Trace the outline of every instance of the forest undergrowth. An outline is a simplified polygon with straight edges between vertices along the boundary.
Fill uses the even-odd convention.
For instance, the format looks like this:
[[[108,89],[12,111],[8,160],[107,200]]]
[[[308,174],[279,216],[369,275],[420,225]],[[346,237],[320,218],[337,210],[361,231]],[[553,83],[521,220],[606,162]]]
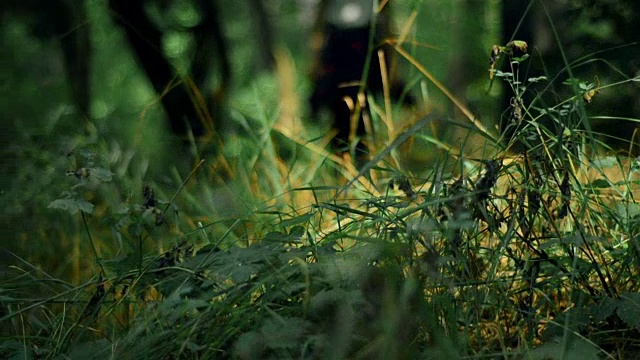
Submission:
[[[133,359],[288,358],[457,358],[602,359],[635,358],[640,355],[640,184],[640,160],[613,153],[587,125],[587,108],[604,84],[567,79],[568,95],[550,107],[528,102],[529,86],[548,81],[545,77],[522,79],[517,66],[528,61],[525,43],[516,41],[494,48],[491,73],[494,80],[504,82],[513,94],[510,108],[505,110],[506,127],[498,136],[472,122],[462,122],[431,112],[414,116],[403,129],[385,129],[387,111],[372,112],[372,121],[388,134],[364,168],[355,168],[348,159],[324,151],[325,140],[305,141],[267,115],[250,119],[257,129],[210,159],[198,160],[186,177],[171,168],[162,180],[144,182],[144,169],[132,174],[131,158],[110,143],[75,150],[57,164],[67,170],[53,174],[49,191],[57,193],[41,223],[34,223],[33,232],[16,235],[23,241],[67,242],[69,254],[44,254],[29,260],[13,252],[1,284],[2,358],[129,358]],[[483,157],[467,156],[466,145],[447,145],[420,132],[435,121],[469,130],[485,141]],[[419,170],[403,168],[402,153],[422,150],[406,146],[410,139],[418,139],[417,146],[437,147],[439,155]],[[74,270],[71,277],[48,273],[37,262],[56,256]]]

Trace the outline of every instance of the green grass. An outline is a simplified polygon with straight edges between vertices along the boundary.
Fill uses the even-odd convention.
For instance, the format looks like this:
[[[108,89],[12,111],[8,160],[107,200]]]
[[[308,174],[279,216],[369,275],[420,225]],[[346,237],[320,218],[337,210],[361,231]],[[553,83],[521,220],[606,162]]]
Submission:
[[[182,153],[153,157],[104,137],[82,142],[70,151],[44,151],[37,139],[22,138],[29,166],[17,169],[11,200],[5,202],[9,219],[26,221],[11,234],[13,251],[5,251],[0,289],[1,355],[6,358],[153,359],[268,358],[595,359],[635,358],[640,351],[640,216],[640,164],[637,159],[614,154],[583,122],[589,110],[583,96],[601,85],[577,80],[568,81],[567,92],[554,104],[524,103],[526,89],[533,81],[516,82],[518,74],[509,71],[510,61],[527,63],[504,54],[496,78],[514,91],[513,107],[504,110],[511,127],[502,135],[478,122],[457,98],[449,97],[469,119],[451,119],[431,111],[409,113],[375,104],[372,119],[377,128],[373,159],[361,170],[325,150],[322,131],[304,138],[280,117],[287,105],[276,96],[274,80],[266,77],[233,99],[234,118],[241,128],[216,155],[187,161]],[[428,132],[434,124],[457,130],[458,140],[445,141]]]

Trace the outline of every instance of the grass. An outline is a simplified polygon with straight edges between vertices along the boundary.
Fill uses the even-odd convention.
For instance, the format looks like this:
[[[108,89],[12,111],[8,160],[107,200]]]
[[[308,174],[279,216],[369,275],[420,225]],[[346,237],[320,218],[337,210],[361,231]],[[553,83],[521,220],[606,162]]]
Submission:
[[[541,78],[522,81],[509,65],[527,62],[527,57],[513,58],[505,49],[495,75],[515,91],[511,108],[505,110],[509,126],[503,138],[481,125],[455,96],[447,94],[469,119],[455,122],[433,112],[410,114],[373,104],[372,122],[379,125],[373,159],[361,169],[323,149],[329,139],[320,135],[313,142],[299,136],[293,104],[277,115],[256,89],[247,96],[257,110],[238,114],[246,132],[230,140],[218,155],[169,168],[153,181],[145,181],[148,165],[127,155],[128,151],[105,141],[76,149],[63,158],[42,152],[41,163],[49,163],[37,191],[49,207],[32,209],[33,231],[17,234],[18,240],[51,246],[29,257],[12,253],[1,282],[2,357],[11,358],[298,358],[496,358],[565,359],[635,358],[640,351],[640,205],[640,166],[639,159],[591,150],[606,148],[581,120],[587,117],[586,93],[591,98],[598,85],[572,80],[570,93],[554,105],[524,104],[525,87]],[[459,145],[447,144],[421,132],[437,121],[468,132]],[[440,150],[418,169],[405,166],[427,144]],[[70,265],[70,274],[52,274],[38,266],[49,257]],[[406,124],[396,128],[394,117],[401,117]],[[279,79],[288,79],[286,68],[280,68]]]

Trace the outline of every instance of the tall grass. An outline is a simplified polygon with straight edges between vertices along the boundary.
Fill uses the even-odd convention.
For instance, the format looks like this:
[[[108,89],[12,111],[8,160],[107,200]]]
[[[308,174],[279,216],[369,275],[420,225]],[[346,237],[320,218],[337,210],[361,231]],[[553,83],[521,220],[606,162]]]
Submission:
[[[369,163],[357,170],[350,161],[325,151],[328,138],[302,138],[262,98],[258,86],[246,97],[254,100],[255,110],[234,114],[245,131],[229,140],[221,152],[192,165],[188,174],[170,166],[157,180],[144,182],[146,168],[109,144],[72,152],[59,167],[69,172],[47,172],[55,198],[47,204],[57,215],[37,214],[46,224],[34,224],[35,232],[25,234],[23,241],[47,241],[52,247],[63,238],[74,239],[74,273],[85,273],[69,281],[40,269],[34,262],[14,253],[2,279],[2,354],[6,358],[251,358],[624,358],[638,355],[640,328],[640,208],[637,204],[640,176],[638,159],[611,155],[603,156],[591,150],[598,142],[583,121],[587,116],[585,97],[600,86],[570,79],[572,93],[555,104],[525,103],[526,87],[545,78],[522,79],[517,66],[529,59],[514,56],[508,45],[501,52],[495,76],[514,90],[510,109],[505,109],[509,127],[501,134],[478,123],[472,113],[460,108],[469,119],[457,122],[435,113],[414,114],[403,129],[390,128],[392,109],[373,106],[373,121],[383,129]],[[437,121],[469,130],[475,137],[450,145],[420,132]],[[403,156],[423,150],[410,145],[417,138],[442,150],[419,170],[406,168]],[[462,102],[448,94],[461,108]]]

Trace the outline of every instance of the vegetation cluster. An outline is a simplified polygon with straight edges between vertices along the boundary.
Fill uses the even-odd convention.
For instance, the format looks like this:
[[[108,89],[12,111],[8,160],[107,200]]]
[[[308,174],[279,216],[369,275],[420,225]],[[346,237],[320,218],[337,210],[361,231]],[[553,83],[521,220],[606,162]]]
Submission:
[[[326,150],[323,129],[310,129],[311,139],[282,124],[287,106],[274,89],[283,85],[282,71],[296,73],[289,62],[276,78],[259,78],[236,95],[234,115],[242,131],[207,157],[194,150],[202,145],[193,139],[187,150],[165,152],[159,157],[135,152],[135,148],[98,135],[51,135],[56,124],[38,131],[20,127],[10,152],[23,162],[11,169],[12,181],[3,195],[5,238],[14,243],[3,250],[0,289],[0,357],[14,359],[51,358],[104,359],[325,358],[632,359],[640,356],[640,158],[633,157],[635,133],[622,152],[609,146],[590,126],[590,107],[601,94],[640,81],[639,76],[606,84],[607,75],[579,80],[572,70],[593,60],[565,61],[561,73],[528,77],[532,45],[517,39],[487,51],[484,81],[510,94],[508,108],[500,109],[503,129],[483,123],[400,43],[392,49],[411,66],[417,85],[442,92],[455,109],[450,115],[431,104],[410,112],[395,107],[387,97],[368,99],[375,132],[367,135],[372,157],[360,167]],[[133,143],[146,145],[145,132],[133,130]],[[455,134],[446,140],[436,135],[442,127]],[[153,142],[164,137],[148,131]],[[64,124],[64,109],[55,118]],[[417,97],[428,103],[427,91]],[[50,151],[51,143],[65,151]],[[625,120],[640,124],[640,117]]]

